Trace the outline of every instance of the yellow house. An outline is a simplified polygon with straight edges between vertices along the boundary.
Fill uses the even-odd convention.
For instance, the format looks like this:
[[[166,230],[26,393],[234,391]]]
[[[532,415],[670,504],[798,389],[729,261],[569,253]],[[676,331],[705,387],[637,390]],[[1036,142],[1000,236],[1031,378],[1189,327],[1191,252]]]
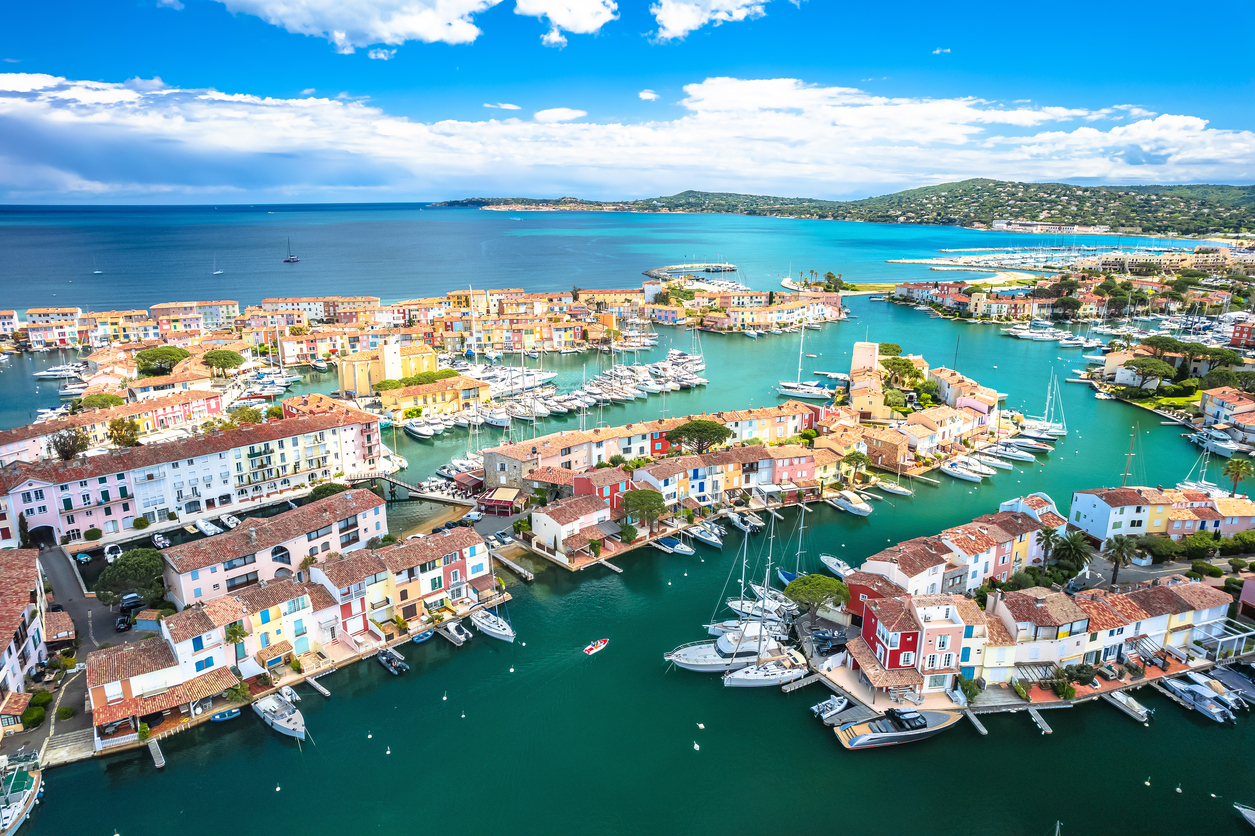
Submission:
[[[437,363],[436,353],[430,346],[422,345],[401,346],[390,337],[388,342],[376,349],[344,355],[336,359],[336,364],[340,391],[358,393],[364,395],[371,392],[373,385],[383,380],[397,380],[426,372],[436,371]]]
[[[490,398],[489,384],[468,377],[456,376],[421,385],[383,391],[379,393],[384,411],[397,419],[403,416],[408,410],[418,409],[421,416],[437,414],[453,414],[486,403]]]

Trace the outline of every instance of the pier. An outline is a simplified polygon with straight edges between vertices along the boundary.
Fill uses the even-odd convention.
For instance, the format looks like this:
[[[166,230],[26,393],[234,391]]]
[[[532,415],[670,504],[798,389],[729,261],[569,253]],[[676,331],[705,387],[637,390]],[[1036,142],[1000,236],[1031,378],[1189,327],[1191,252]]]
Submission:
[[[323,696],[330,699],[331,693],[322,684],[317,681],[317,677],[310,677],[306,679],[306,683],[308,684]]]
[[[521,578],[526,581],[530,581],[534,580],[534,574],[528,570],[501,555],[500,552],[490,551],[490,555],[498,561],[502,565]]]
[[[426,501],[471,507],[476,506],[476,500],[467,498],[456,497],[442,493],[423,492],[418,486],[406,482],[388,473],[381,471],[363,474],[352,475],[346,476],[346,481],[352,484],[368,481],[379,480],[404,489],[408,492],[408,500]]]
[[[782,687],[782,692],[786,693],[790,693],[818,681],[822,678],[818,673],[814,673],[807,676],[789,683],[785,683]]]
[[[610,563],[607,558],[603,558],[597,562],[618,574],[622,574],[623,569],[615,565]]]
[[[986,728],[972,711],[970,708],[965,708],[963,712],[979,733],[983,736],[988,736],[988,731]]]
[[[157,740],[151,738],[147,744],[149,751],[153,758],[156,768],[160,769],[164,767],[166,762]]]
[[[729,263],[696,263],[671,265],[648,269],[642,273],[647,277],[656,280],[665,281],[673,279],[675,273],[714,272],[712,273],[736,272],[736,265]]]
[[[1036,708],[1029,708],[1028,713],[1036,725],[1041,729],[1044,734],[1053,734],[1052,730],[1041,715]]]

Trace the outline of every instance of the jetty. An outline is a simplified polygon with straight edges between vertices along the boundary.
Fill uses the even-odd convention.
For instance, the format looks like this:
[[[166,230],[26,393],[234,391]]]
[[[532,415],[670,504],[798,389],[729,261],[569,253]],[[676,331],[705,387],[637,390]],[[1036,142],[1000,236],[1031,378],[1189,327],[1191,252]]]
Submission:
[[[988,730],[972,711],[970,708],[964,708],[964,714],[982,736],[988,736]]]
[[[666,281],[674,278],[673,274],[680,273],[709,272],[713,273],[736,272],[737,266],[731,263],[709,262],[669,265],[650,269],[643,272],[646,277],[661,281]]]
[[[425,492],[416,485],[408,483],[387,472],[380,471],[362,474],[353,474],[345,477],[347,482],[354,484],[362,482],[379,480],[407,490],[407,500],[424,501],[472,507],[476,506],[476,499],[458,497],[443,493]]]
[[[331,693],[322,684],[317,681],[317,677],[310,677],[306,679],[306,683],[308,684],[323,696],[330,699]]]
[[[490,555],[498,561],[502,565],[521,578],[526,581],[530,581],[534,580],[534,574],[528,570],[508,559],[503,556],[498,552],[490,550]]]
[[[1028,713],[1036,725],[1041,729],[1044,734],[1053,734],[1051,727],[1049,726],[1036,708],[1028,708]]]
[[[818,673],[814,673],[800,679],[782,685],[782,691],[785,693],[790,693],[818,681],[822,678]]]
[[[149,751],[153,758],[156,768],[160,769],[164,767],[166,762],[164,756],[156,739],[150,739],[147,744]]]

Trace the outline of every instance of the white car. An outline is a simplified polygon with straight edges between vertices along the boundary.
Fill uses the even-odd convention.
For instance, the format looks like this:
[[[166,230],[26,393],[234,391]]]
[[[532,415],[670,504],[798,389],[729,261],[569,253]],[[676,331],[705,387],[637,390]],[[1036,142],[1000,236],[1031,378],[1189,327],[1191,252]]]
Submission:
[[[105,547],[104,554],[107,563],[111,564],[123,555],[123,551],[120,545],[114,544],[110,544]]]
[[[480,522],[484,517],[483,513],[478,511],[471,511],[464,515],[463,519],[473,522]]]

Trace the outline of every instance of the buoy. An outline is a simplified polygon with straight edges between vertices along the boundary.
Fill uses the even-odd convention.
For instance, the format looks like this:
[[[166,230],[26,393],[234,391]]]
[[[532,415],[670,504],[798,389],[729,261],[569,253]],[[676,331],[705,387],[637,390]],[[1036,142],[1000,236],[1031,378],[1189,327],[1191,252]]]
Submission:
[[[685,572],[684,575],[684,577],[687,577],[687,572]]]
[[[278,792],[281,790],[281,787],[277,785],[275,791]],[[114,835],[117,836],[117,834]]]
[[[698,745],[696,741],[693,742],[694,750],[700,750],[700,746]]]
[[[513,673],[515,669],[514,668],[512,665],[509,670],[509,672]]]
[[[668,585],[671,585],[671,583],[672,582],[668,581]]]
[[[1178,793],[1180,793],[1182,792],[1181,787],[1182,786],[1178,785],[1175,791]]]
[[[368,739],[371,739],[373,736],[373,734],[369,732],[368,733]]]
[[[1148,776],[1148,779],[1143,783],[1147,786],[1150,786],[1150,779]]]
[[[526,646],[526,643],[524,642],[521,643],[522,646]]]
[[[700,729],[704,729],[704,724],[702,723],[697,723],[698,728]]]
[[[465,712],[463,711],[461,715],[462,718],[465,718]]]

